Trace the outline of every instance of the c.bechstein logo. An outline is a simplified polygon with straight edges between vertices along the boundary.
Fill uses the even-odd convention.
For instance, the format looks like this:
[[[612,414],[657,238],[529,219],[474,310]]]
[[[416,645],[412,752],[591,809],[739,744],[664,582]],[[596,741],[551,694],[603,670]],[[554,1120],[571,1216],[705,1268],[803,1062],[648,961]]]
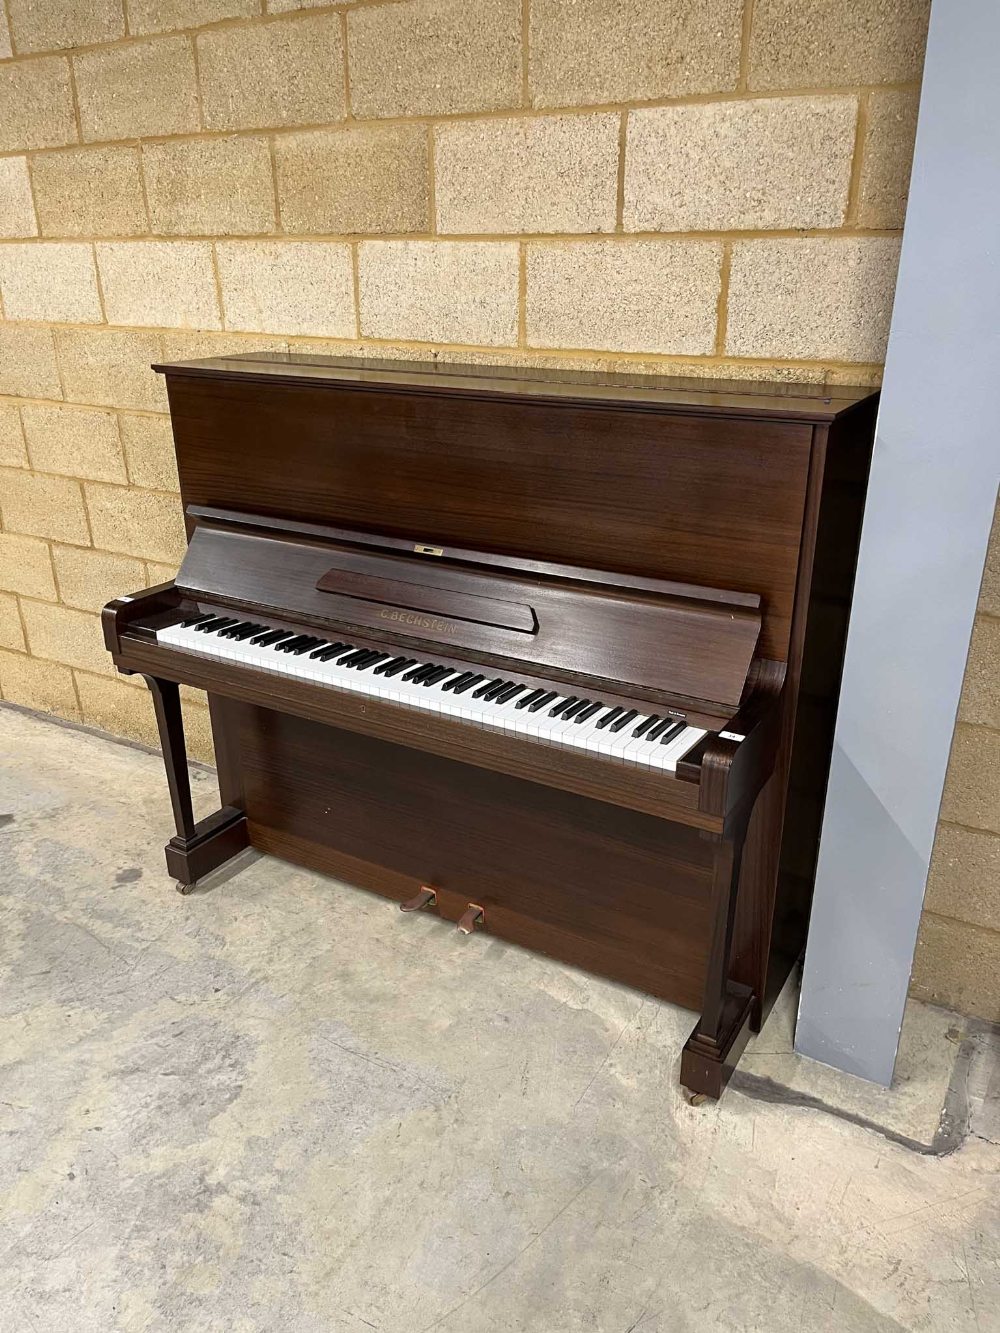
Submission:
[[[454,626],[449,622],[437,618],[406,611],[384,609],[379,612],[380,618],[415,627],[444,631],[452,630]]]

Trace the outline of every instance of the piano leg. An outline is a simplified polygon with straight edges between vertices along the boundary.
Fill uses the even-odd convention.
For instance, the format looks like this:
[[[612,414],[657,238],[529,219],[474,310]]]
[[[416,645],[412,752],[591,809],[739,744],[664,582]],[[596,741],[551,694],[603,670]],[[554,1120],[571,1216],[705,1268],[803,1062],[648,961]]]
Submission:
[[[176,834],[165,847],[168,872],[176,879],[180,893],[188,894],[198,881],[250,844],[245,812],[232,806],[224,806],[201,821],[194,820],[186,747],[178,684],[174,682],[149,675],[143,675],[153,700],[176,830]]]
[[[751,1033],[755,995],[750,987],[732,980],[730,974],[742,854],[748,820],[742,820],[732,836],[715,840],[713,872],[714,927],[710,950],[704,1003],[701,1018],[682,1050],[680,1082],[700,1099],[703,1095],[718,1099],[726,1086]]]

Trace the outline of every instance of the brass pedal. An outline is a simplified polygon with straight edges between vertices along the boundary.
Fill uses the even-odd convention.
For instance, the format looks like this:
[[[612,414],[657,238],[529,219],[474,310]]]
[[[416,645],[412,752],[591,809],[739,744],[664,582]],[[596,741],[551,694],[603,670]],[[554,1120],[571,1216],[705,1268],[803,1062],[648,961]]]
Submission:
[[[399,904],[399,909],[403,912],[415,912],[429,906],[436,906],[437,900],[436,891],[432,888],[423,885],[419,892],[408,900]]]
[[[471,935],[478,924],[485,923],[485,912],[481,906],[470,903],[457,923],[457,930],[466,935]]]

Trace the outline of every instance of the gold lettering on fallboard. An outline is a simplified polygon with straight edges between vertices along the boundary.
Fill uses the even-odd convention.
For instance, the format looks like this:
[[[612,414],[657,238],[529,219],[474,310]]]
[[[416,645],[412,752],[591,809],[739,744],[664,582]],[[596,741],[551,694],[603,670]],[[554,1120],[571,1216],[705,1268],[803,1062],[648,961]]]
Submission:
[[[380,618],[410,626],[447,632],[457,628],[454,624],[435,617],[422,615],[418,613],[409,611],[383,609],[379,613]]]

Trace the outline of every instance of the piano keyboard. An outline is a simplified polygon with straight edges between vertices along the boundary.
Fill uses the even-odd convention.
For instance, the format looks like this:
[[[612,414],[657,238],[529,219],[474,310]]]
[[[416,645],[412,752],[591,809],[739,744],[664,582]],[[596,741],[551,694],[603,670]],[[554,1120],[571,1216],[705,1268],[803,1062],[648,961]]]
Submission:
[[[550,744],[582,750],[631,765],[669,772],[706,732],[669,713],[658,714],[607,705],[598,698],[538,688],[471,666],[462,670],[394,651],[359,648],[348,642],[301,634],[237,617],[203,613],[157,632],[157,643],[362,694]]]

